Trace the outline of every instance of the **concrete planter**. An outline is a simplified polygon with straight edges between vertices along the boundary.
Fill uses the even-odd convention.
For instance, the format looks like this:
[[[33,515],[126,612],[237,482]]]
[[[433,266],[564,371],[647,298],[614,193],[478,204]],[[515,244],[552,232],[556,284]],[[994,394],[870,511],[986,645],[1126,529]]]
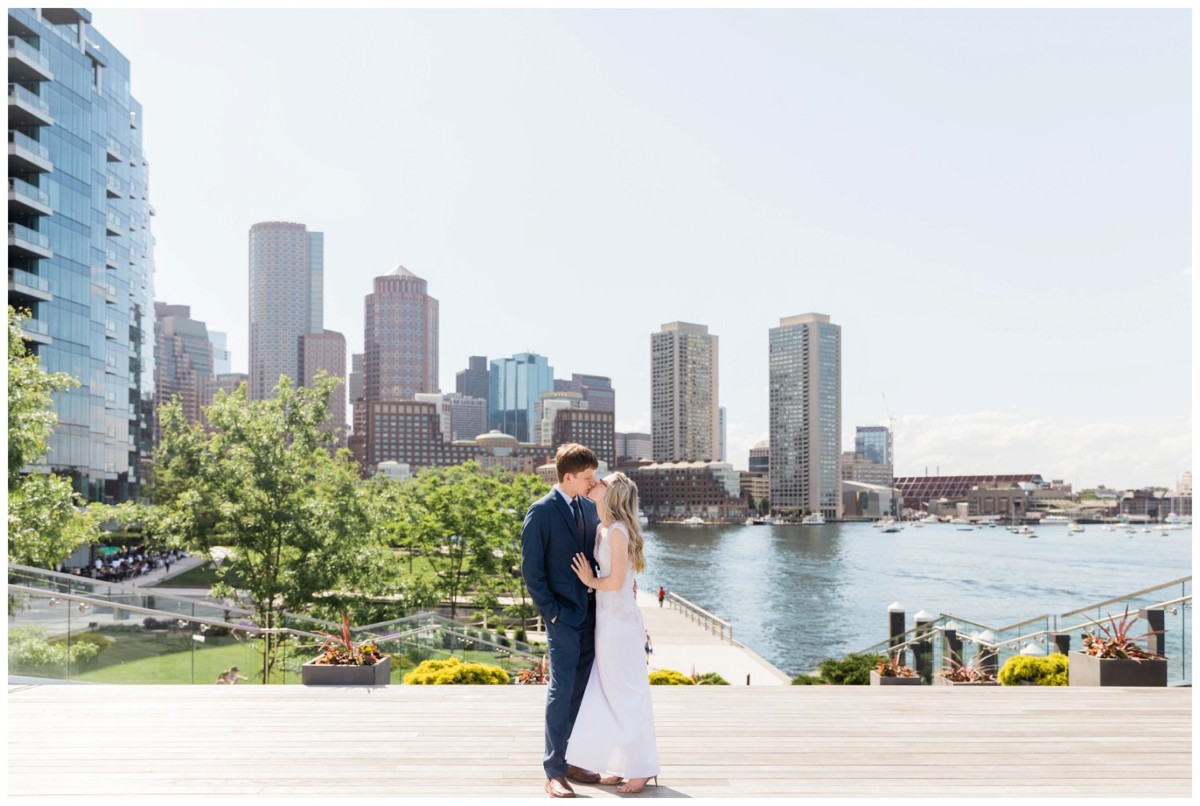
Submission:
[[[940,674],[933,677],[933,685],[938,686],[976,686],[985,687],[1000,686],[998,680],[987,682],[961,682],[949,681]]]
[[[882,676],[877,672],[873,670],[870,673],[870,685],[875,686],[904,685],[920,685],[921,681],[919,676],[907,677],[886,677]]]
[[[370,666],[336,665],[327,665],[308,662],[302,666],[302,684],[307,685],[368,686],[381,686],[388,685],[390,678],[390,656],[384,656],[381,660]]]
[[[1161,658],[1145,659],[1139,661],[1122,659],[1102,659],[1080,651],[1070,651],[1069,656],[1069,686],[1149,687],[1167,687],[1167,661]]]

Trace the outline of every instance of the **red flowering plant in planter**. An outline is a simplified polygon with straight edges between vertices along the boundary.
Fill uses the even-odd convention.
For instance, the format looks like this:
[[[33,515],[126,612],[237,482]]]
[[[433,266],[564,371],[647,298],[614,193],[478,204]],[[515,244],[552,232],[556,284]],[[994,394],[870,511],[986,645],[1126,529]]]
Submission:
[[[516,674],[516,683],[524,685],[531,684],[547,684],[549,680],[549,671],[547,658],[543,657],[540,661],[531,668],[518,670]]]
[[[978,655],[971,657],[965,664],[952,656],[947,658],[947,667],[938,674],[948,682],[961,683],[991,683],[996,682],[996,677],[983,667],[987,661],[995,657],[995,653],[987,655]]]
[[[350,625],[347,613],[342,611],[342,633],[341,637],[322,631],[315,631],[319,634],[326,636],[326,641],[319,647],[321,654],[312,663],[322,665],[362,666],[374,665],[385,657],[378,649],[373,641],[366,641],[356,645],[351,638]]]
[[[904,655],[903,649],[885,657],[880,657],[875,670],[880,677],[886,677],[909,678],[917,676],[917,672],[913,669],[903,663],[902,659]]]
[[[1094,630],[1090,629],[1082,635],[1083,652],[1101,659],[1150,660],[1162,659],[1146,652],[1134,642],[1152,635],[1165,634],[1165,630],[1149,630],[1138,635],[1131,635],[1131,628],[1138,619],[1137,615],[1129,616],[1129,609],[1127,604],[1123,617],[1119,620],[1112,618],[1107,624],[1090,619],[1102,633],[1098,635]]]

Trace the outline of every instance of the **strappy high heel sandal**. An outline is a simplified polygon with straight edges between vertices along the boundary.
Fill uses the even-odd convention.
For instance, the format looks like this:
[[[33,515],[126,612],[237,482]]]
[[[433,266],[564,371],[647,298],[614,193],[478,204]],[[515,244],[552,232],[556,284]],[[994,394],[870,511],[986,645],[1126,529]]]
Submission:
[[[651,779],[656,787],[658,786],[657,775],[648,778],[636,779],[631,779],[623,785],[618,787],[617,791],[624,794],[636,794],[642,792]],[[642,782],[635,788],[631,788],[631,782],[639,779]]]

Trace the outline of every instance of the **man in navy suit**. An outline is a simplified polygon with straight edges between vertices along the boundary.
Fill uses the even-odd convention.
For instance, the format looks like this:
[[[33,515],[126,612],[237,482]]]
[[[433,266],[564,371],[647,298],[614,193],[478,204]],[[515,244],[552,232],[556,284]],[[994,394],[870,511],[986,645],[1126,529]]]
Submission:
[[[586,783],[599,782],[600,774],[567,765],[565,758],[566,746],[581,704],[594,657],[595,601],[592,589],[584,585],[572,569],[572,558],[581,551],[595,570],[594,539],[599,521],[595,505],[587,496],[594,483],[598,460],[591,449],[572,443],[560,446],[556,454],[557,483],[547,495],[532,505],[525,516],[522,533],[522,574],[532,599],[545,621],[550,662],[550,676],[545,715],[545,752],[543,764],[547,778],[545,788],[550,797],[575,797],[567,777]]]

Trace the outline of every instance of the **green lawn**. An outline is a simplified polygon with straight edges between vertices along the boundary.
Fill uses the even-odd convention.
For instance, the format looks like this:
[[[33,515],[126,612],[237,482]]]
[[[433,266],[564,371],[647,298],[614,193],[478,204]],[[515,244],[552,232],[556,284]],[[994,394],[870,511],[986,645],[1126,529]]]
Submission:
[[[162,587],[193,588],[211,588],[217,581],[215,567],[210,563],[187,570],[158,584]],[[243,588],[243,582],[234,572],[226,575],[225,581],[236,588]]]
[[[126,684],[214,684],[219,674],[235,664],[247,679],[243,684],[261,683],[261,645],[256,642],[240,641],[230,637],[210,637],[193,652],[191,638],[182,633],[153,634],[142,632],[102,632],[113,640],[113,645],[103,650],[97,658],[82,668],[73,668],[71,679],[84,682]],[[455,655],[466,662],[478,662],[502,666],[511,672],[528,665],[523,661],[513,663],[512,659],[498,659],[493,653],[474,650],[456,650]],[[27,667],[10,664],[9,674],[64,679],[66,671],[61,667]],[[394,653],[391,664],[391,682],[398,685],[403,683],[403,676],[417,665],[401,653]],[[272,682],[300,683],[299,665],[317,654],[315,648],[301,652],[297,658],[288,662],[289,670],[284,681],[276,679]]]

